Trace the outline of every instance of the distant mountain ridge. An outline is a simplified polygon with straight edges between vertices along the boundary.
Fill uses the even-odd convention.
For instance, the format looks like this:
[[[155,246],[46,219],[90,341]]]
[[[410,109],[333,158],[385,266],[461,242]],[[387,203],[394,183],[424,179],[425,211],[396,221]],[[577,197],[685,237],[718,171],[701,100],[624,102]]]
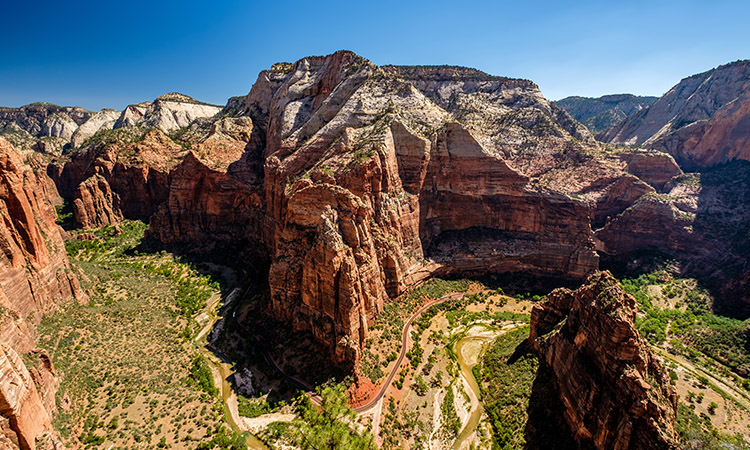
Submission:
[[[570,114],[573,118],[582,123],[594,134],[600,133],[621,122],[631,115],[647,107],[658,99],[658,97],[646,96],[638,96],[631,94],[613,94],[596,98],[575,96],[567,97],[555,102],[560,107]]]
[[[634,114],[621,123],[611,128],[599,136],[602,141],[619,144],[636,145],[668,152],[687,168],[708,167],[739,159],[750,160],[750,60],[734,62],[685,78],[650,106]]]
[[[210,117],[221,111],[222,107],[201,102],[181,93],[167,93],[150,102],[146,102],[130,105],[122,111],[107,109],[95,112],[78,107],[64,107],[45,102],[37,102],[17,108],[0,107],[0,136],[6,138],[18,148],[32,147],[47,153],[60,154],[65,147],[77,148],[98,131],[129,126],[143,126],[157,128],[165,133],[186,126],[196,119]]]

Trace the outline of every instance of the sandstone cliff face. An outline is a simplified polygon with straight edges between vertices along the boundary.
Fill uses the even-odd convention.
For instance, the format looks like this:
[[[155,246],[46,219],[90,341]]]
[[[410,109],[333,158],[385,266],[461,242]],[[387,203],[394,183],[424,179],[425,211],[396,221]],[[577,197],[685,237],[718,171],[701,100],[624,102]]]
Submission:
[[[39,169],[33,170],[24,164],[7,141],[0,140],[0,215],[2,222],[0,230],[0,304],[5,312],[0,333],[0,341],[9,344],[19,351],[26,352],[33,347],[33,336],[29,331],[41,318],[41,314],[54,308],[61,300],[73,297],[79,293],[77,281],[70,271],[59,227],[55,223],[56,214],[52,201],[57,195],[54,185]],[[33,319],[29,325],[26,321],[33,312]]]
[[[717,302],[713,305],[716,311],[735,317],[744,318],[750,316],[750,292],[746,288],[750,239],[745,231],[750,224],[750,165],[742,160],[698,174],[690,174],[678,177],[666,185],[663,193],[646,195],[605,226],[595,232],[596,247],[608,261],[620,262],[630,260],[646,253],[658,253],[679,261],[683,273],[699,279],[704,286],[713,290]]]
[[[355,364],[369,325],[388,299],[403,293],[426,256],[441,273],[476,274],[524,271],[540,275],[579,279],[597,268],[587,203],[539,185],[540,168],[524,163],[524,150],[539,161],[565,159],[565,149],[583,150],[596,145],[587,130],[544,99],[532,82],[493,77],[466,69],[446,74],[435,68],[417,69],[430,82],[422,83],[409,68],[380,68],[347,51],[324,57],[309,58],[261,74],[247,97],[231,99],[225,111],[252,119],[252,130],[241,158],[224,169],[209,170],[200,156],[189,157],[173,173],[169,199],[151,219],[151,233],[164,242],[255,240],[269,253],[270,314],[298,329],[305,329],[330,347],[335,360],[342,364]],[[440,95],[460,97],[460,107],[445,110],[450,103]],[[246,223],[240,234],[221,224]],[[505,121],[493,122],[493,111],[504,116]]]
[[[148,128],[156,128],[164,132],[168,132],[188,125],[196,119],[214,116],[223,109],[218,106],[210,105],[199,102],[186,95],[175,93],[171,93],[160,96],[153,102],[146,102],[128,106],[115,123],[116,128],[132,126],[138,126]]]
[[[618,283],[607,271],[590,276],[582,287],[575,291],[557,289],[550,294],[545,302],[532,308],[530,342],[555,375],[554,384],[565,407],[565,417],[581,446],[602,449],[661,449],[676,448],[674,427],[678,397],[671,387],[666,372],[659,361],[649,350],[647,343],[634,328],[637,306],[634,298],[623,292]]]
[[[51,361],[45,352],[34,350],[41,364],[29,371],[17,354],[32,352],[34,344],[34,330],[43,314],[54,310],[59,303],[76,297],[85,298],[70,270],[59,227],[55,223],[56,213],[52,202],[57,199],[57,192],[51,180],[44,175],[37,160],[29,159],[32,168],[22,161],[7,141],[0,140],[0,254],[0,444],[12,448],[35,449],[35,440],[51,430],[48,413],[54,409],[54,399],[57,383]]]
[[[246,246],[254,248],[253,255],[259,254],[267,259],[268,252],[265,246],[269,233],[264,227],[264,217],[260,208],[261,200],[259,193],[221,171],[212,169],[190,152],[185,158],[169,175],[170,181],[167,200],[161,204],[150,219],[149,235],[166,244],[187,244],[199,251],[212,251],[216,245],[228,244],[234,253],[241,253]]]
[[[668,152],[674,156],[680,164],[687,168],[708,167],[738,159],[750,160],[750,142],[747,132],[750,126],[750,96],[748,92],[750,85],[750,61],[737,61],[684,79],[652,105],[602,134],[601,139],[608,142],[639,145]]]
[[[230,99],[221,118],[200,118],[173,135],[180,147],[155,130],[133,143],[87,147],[49,170],[64,197],[74,198],[76,221],[84,227],[116,222],[121,217],[150,219],[149,235],[166,244],[183,244],[203,250],[226,248],[269,262],[270,314],[298,329],[306,329],[329,347],[337,363],[355,364],[368,327],[388,299],[398,296],[413,282],[431,274],[480,275],[488,273],[524,272],[546,277],[581,279],[599,267],[592,227],[600,229],[633,206],[643,196],[663,187],[679,169],[666,154],[603,151],[585,128],[543,97],[533,82],[491,76],[472,69],[436,67],[378,67],[348,51],[322,57],[307,58],[262,72],[247,97]],[[145,124],[151,103],[133,106],[122,115],[129,124]],[[599,248],[618,246],[602,232]],[[180,99],[162,98],[161,103]]]
[[[10,448],[16,447],[22,450],[36,450],[36,439],[41,438],[43,434],[49,434],[53,431],[49,414],[37,390],[31,375],[18,354],[11,348],[4,344],[0,344],[0,436],[0,442],[5,438],[10,444]]]
[[[47,171],[55,182],[61,195],[73,201],[75,222],[83,227],[97,226],[116,223],[124,217],[135,219],[147,220],[168,196],[168,175],[170,170],[179,163],[187,152],[158,130],[152,130],[145,133],[140,141],[125,144],[117,143],[110,144],[104,143],[85,148],[50,165]]]
[[[107,109],[102,110],[93,114],[73,132],[70,138],[70,143],[73,148],[76,148],[80,146],[89,138],[101,130],[114,128],[115,123],[121,114],[119,111]]]

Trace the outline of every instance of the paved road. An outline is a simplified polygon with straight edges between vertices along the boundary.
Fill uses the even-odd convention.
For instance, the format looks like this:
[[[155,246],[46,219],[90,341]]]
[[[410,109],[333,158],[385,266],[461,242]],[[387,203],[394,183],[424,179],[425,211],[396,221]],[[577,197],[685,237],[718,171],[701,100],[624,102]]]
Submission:
[[[405,357],[407,352],[407,344],[409,336],[410,328],[414,320],[430,307],[444,302],[452,298],[449,294],[438,299],[433,300],[425,304],[409,317],[402,330],[402,345],[400,353],[393,368],[388,375],[385,382],[381,386],[379,392],[365,404],[352,409],[356,412],[361,413],[370,410],[380,401],[391,384]],[[265,361],[279,373],[283,378],[308,394],[313,402],[319,405],[321,398],[310,385],[299,379],[286,373],[276,362],[261,344],[259,349]],[[241,302],[237,301],[232,309],[232,319],[236,326],[246,333],[255,338],[257,342],[262,342],[262,338],[253,333],[238,321],[236,315],[238,306]],[[242,295],[243,300],[252,287],[251,285]]]
[[[366,411],[374,407],[380,401],[391,384],[407,353],[407,345],[411,324],[418,317],[431,306],[442,303],[450,299],[450,295],[446,295],[438,299],[429,302],[424,305],[413,314],[410,317],[402,329],[402,345],[401,350],[395,365],[382,385],[377,395],[367,403],[354,409],[358,413]]]

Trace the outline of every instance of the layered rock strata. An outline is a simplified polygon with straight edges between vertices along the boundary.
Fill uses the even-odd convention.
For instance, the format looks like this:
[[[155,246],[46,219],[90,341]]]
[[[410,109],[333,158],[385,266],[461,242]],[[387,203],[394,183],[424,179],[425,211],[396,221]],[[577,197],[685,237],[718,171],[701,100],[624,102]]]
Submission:
[[[208,171],[196,157],[190,157],[174,172],[169,199],[151,219],[151,234],[170,244],[217,238],[229,243],[250,228],[269,256],[270,314],[298,329],[305,329],[331,348],[335,360],[343,364],[355,363],[371,322],[383,307],[383,302],[400,295],[423,267],[424,258],[431,258],[430,273],[476,274],[523,271],[544,276],[580,279],[598,267],[589,222],[589,203],[539,185],[539,169],[526,161],[530,154],[540,162],[566,160],[565,152],[597,147],[587,130],[542,97],[534,83],[491,76],[463,67],[447,73],[441,68],[380,68],[347,51],[325,57],[308,58],[261,73],[248,96],[230,100],[225,112],[252,119],[253,129],[243,156],[224,170]],[[221,225],[244,223],[241,234]],[[620,168],[606,173],[623,174]]]
[[[576,438],[583,448],[612,449],[676,449],[674,428],[677,406],[677,395],[670,385],[667,374],[659,360],[651,353],[647,342],[640,337],[634,326],[637,310],[635,299],[623,291],[616,280],[607,271],[590,275],[582,287],[574,291],[562,288],[552,292],[542,304],[533,306],[529,341],[554,374],[553,383],[565,407],[565,418]]]
[[[150,130],[130,143],[101,143],[85,148],[49,166],[48,173],[55,182],[61,195],[73,202],[75,223],[84,228],[116,223],[124,217],[147,220],[167,197],[169,186],[168,175],[170,170],[178,164],[187,152],[158,130]]]
[[[261,73],[247,96],[230,99],[221,116],[196,120],[169,139],[156,130],[126,144],[110,143],[87,147],[50,171],[64,196],[73,198],[78,222],[85,227],[114,222],[120,217],[150,219],[149,235],[166,244],[186,245],[199,252],[223,248],[269,263],[270,315],[298,329],[309,330],[343,364],[355,364],[370,323],[388,300],[400,295],[413,283],[432,275],[478,276],[489,273],[525,272],[536,276],[579,280],[598,268],[597,251],[622,258],[652,242],[663,247],[682,238],[654,234],[635,226],[623,231],[624,224],[660,192],[683,212],[691,207],[670,192],[683,172],[666,153],[600,147],[585,127],[543,97],[533,82],[492,76],[476,70],[456,67],[379,67],[348,51],[322,57],[305,58],[293,64],[281,64]],[[686,215],[673,211],[672,217],[681,220]]]
[[[11,348],[4,344],[0,344],[0,446],[5,442],[9,449],[17,448],[23,450],[36,450],[36,440],[41,439],[46,435],[48,439],[53,430],[48,410],[38,392],[31,374],[24,364],[20,356]]]

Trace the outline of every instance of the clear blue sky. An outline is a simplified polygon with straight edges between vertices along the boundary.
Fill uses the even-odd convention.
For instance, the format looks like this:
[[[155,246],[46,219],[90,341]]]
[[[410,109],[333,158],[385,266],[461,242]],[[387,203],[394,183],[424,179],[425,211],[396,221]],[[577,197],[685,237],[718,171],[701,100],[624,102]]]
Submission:
[[[532,79],[550,100],[572,95],[597,96],[609,93],[662,94],[682,78],[734,60],[750,58],[750,4],[747,0],[675,1],[478,1],[474,0],[417,2],[383,0],[374,2],[272,1],[101,1],[12,1],[3,2],[2,55],[0,59],[0,105],[17,106],[40,100],[95,109],[107,107],[121,109],[128,104],[152,99],[163,93],[177,91],[211,103],[224,104],[229,96],[247,94],[259,71],[278,61],[294,61],[304,56],[325,54],[348,48],[378,64],[453,64],[475,67],[492,74]]]

